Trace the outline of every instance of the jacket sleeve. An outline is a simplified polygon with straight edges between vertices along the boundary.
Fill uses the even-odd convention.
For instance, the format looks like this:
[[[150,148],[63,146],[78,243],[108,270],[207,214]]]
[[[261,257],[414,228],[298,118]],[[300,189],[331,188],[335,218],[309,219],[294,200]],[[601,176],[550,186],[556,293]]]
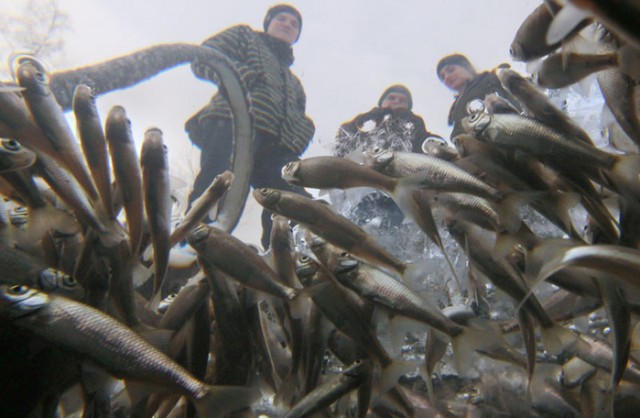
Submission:
[[[237,65],[246,61],[246,55],[249,47],[251,27],[242,25],[238,25],[225,30],[205,40],[202,45],[216,50],[222,53]],[[199,78],[212,81],[219,85],[219,79],[213,70],[204,62],[200,60],[195,60],[191,65],[193,73]]]

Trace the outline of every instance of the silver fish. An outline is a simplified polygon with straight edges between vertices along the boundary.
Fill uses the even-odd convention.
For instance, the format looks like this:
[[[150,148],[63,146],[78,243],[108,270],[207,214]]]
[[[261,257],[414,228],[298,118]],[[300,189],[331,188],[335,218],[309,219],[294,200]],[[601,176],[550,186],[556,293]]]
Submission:
[[[27,89],[22,93],[28,106],[35,119],[46,135],[56,153],[50,156],[60,163],[72,173],[89,197],[93,200],[97,199],[98,195],[88,170],[83,162],[79,146],[65,118],[48,85],[48,77],[44,68],[41,63],[31,57],[24,57],[19,60],[18,77],[19,84]]]
[[[407,270],[407,264],[397,259],[377,243],[375,239],[360,228],[345,218],[337,214],[324,204],[294,193],[272,189],[264,188],[253,191],[254,198],[265,208],[302,224],[318,235],[330,242],[350,252],[356,256],[361,257],[391,269],[402,274]]]
[[[4,139],[0,139],[0,172],[14,171],[26,168],[30,166],[35,162],[36,156],[34,152],[23,146],[16,140],[2,138]]]
[[[141,151],[140,164],[142,168],[142,177],[145,208],[153,245],[154,277],[153,294],[160,292],[162,284],[167,273],[170,247],[171,205],[168,151],[163,141],[162,132],[157,128],[150,128],[145,133]]]
[[[96,107],[96,103],[91,88],[85,85],[78,85],[74,91],[73,104],[73,110],[76,120],[77,129],[85,157],[104,207],[108,215],[112,218],[114,217],[113,208],[109,161],[106,138],[102,126],[101,120]]]
[[[283,299],[291,300],[299,293],[294,289],[283,284],[281,280],[262,258],[240,240],[215,227],[202,224],[187,236],[189,244],[198,251],[198,256],[227,274],[232,278],[245,285],[270,294]]]
[[[142,177],[131,129],[131,123],[127,116],[124,108],[120,106],[114,106],[110,110],[105,123],[105,132],[114,173],[124,204],[128,227],[131,256],[136,257],[139,251],[142,238],[143,204]]]
[[[215,177],[211,184],[205,191],[193,204],[191,208],[172,232],[170,236],[170,244],[172,248],[179,242],[186,237],[187,233],[200,223],[211,209],[222,197],[229,190],[234,178],[233,172],[227,170]]]
[[[171,388],[187,395],[192,399],[203,416],[209,416],[213,413],[221,414],[248,405],[256,395],[252,390],[245,388],[227,388],[210,386],[196,379],[180,366],[148,343],[131,330],[109,316],[88,306],[60,296],[50,295],[25,286],[0,286],[0,311],[2,316],[18,327],[32,331],[49,342],[65,348],[103,367],[115,376],[134,379]],[[91,324],[91,326],[77,327],[78,323]]]

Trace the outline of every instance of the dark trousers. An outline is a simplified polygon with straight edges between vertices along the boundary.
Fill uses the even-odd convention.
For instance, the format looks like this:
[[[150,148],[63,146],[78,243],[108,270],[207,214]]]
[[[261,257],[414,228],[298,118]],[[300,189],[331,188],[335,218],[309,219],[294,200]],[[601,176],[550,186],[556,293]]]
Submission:
[[[189,197],[189,206],[203,193],[217,175],[228,169],[230,165],[229,159],[232,152],[232,124],[230,120],[218,119],[211,118],[204,121],[197,133],[189,132],[191,140],[201,148],[200,171],[194,182],[193,189]],[[303,188],[291,185],[281,178],[281,168],[289,162],[299,160],[299,156],[294,152],[283,146],[275,136],[256,131],[254,139],[254,162],[250,182],[251,188],[271,188],[288,191],[311,197]],[[270,235],[272,227],[271,213],[263,209],[262,216],[262,230],[261,243],[264,249],[268,249],[270,244]],[[194,138],[195,134],[201,138]]]

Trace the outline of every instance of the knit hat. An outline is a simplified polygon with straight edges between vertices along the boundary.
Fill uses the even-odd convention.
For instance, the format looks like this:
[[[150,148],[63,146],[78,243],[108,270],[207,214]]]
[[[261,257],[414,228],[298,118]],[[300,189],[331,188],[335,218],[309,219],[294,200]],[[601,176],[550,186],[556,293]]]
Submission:
[[[383,92],[379,99],[378,103],[378,107],[381,107],[382,103],[388,94],[393,93],[400,93],[406,95],[408,99],[408,109],[411,110],[412,108],[412,97],[411,93],[408,88],[401,84],[397,84],[389,87]]]
[[[295,41],[299,39],[301,33],[302,27],[302,18],[300,12],[292,6],[287,4],[277,4],[279,5],[272,6],[267,12],[263,22],[263,27],[265,32],[267,31],[270,24],[274,17],[281,13],[289,13],[293,15],[297,18],[299,25],[299,29],[298,36]]]
[[[437,67],[437,73],[438,77],[442,80],[442,78],[440,74],[443,68],[448,65],[456,65],[465,68],[475,75],[476,74],[476,70],[466,56],[456,53],[444,57],[438,62]]]

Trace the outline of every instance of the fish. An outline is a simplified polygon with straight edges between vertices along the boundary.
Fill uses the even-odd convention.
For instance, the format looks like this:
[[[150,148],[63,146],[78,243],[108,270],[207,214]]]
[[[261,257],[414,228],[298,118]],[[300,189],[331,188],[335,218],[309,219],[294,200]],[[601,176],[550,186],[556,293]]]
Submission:
[[[541,331],[548,350],[556,353],[573,344],[575,339],[571,333],[560,325],[556,324],[548,315],[535,295],[531,294],[529,287],[519,271],[506,259],[498,253],[494,253],[495,241],[495,236],[493,232],[486,231],[479,227],[460,220],[446,220],[447,228],[456,241],[468,252],[468,257],[477,268],[498,287],[509,295],[533,316],[541,327]]]
[[[23,146],[17,141],[13,139],[3,138],[0,141],[0,173],[24,169],[29,167],[35,163],[36,155],[34,152]]]
[[[592,16],[602,23],[610,30],[623,39],[635,48],[640,50],[640,33],[634,23],[640,16],[640,7],[634,2],[615,0],[607,2],[588,0],[571,0],[555,17],[547,33],[547,42],[553,42],[557,39],[564,36],[565,33],[572,30],[576,22],[583,20],[587,16]]]
[[[234,176],[232,172],[228,170],[216,176],[209,187],[205,191],[193,204],[185,216],[170,234],[170,245],[173,247],[186,237],[187,234],[202,221],[212,207],[221,199],[231,186]]]
[[[530,82],[514,70],[510,69],[498,69],[496,74],[502,85],[526,108],[530,115],[562,132],[564,132],[579,139],[588,144],[595,145],[587,133],[562,111],[551,103],[548,97],[538,89]]]
[[[48,155],[69,170],[87,194],[90,199],[95,200],[98,196],[92,179],[87,168],[83,163],[80,149],[60,107],[50,89],[48,83],[48,76],[42,64],[32,57],[23,57],[18,60],[19,65],[17,75],[19,84],[25,89],[22,94],[32,115],[46,135],[54,152]]]
[[[5,246],[0,252],[0,283],[5,284],[18,284],[37,285],[39,275],[49,267],[38,258],[31,255],[23,250],[9,246]]]
[[[171,211],[172,204],[171,200],[169,171],[168,150],[163,141],[162,131],[157,128],[150,128],[145,131],[141,152],[140,163],[142,170],[142,183],[144,198],[144,203],[152,241],[153,251],[154,275],[153,294],[159,293],[168,270],[169,252],[171,247],[170,243]]]
[[[613,341],[613,350],[614,354],[611,369],[611,385],[612,389],[618,385],[629,360],[631,343],[631,313],[623,289],[612,280],[605,278],[596,279],[600,288],[603,304],[607,313],[612,331]]]
[[[143,205],[142,177],[131,129],[131,122],[127,117],[125,109],[120,106],[115,106],[110,109],[105,122],[105,134],[117,185],[121,193],[128,225],[128,235],[132,257],[136,257],[139,252],[142,239]]]
[[[331,271],[341,284],[363,297],[396,313],[412,318],[429,325],[452,337],[462,334],[464,328],[455,323],[401,281],[370,266],[365,265],[353,258],[347,253],[343,253],[337,260]]]
[[[378,173],[351,160],[339,157],[320,156],[287,163],[282,169],[282,178],[293,185],[320,189],[335,188],[345,189],[356,187],[370,187],[385,190],[395,190],[395,180]]]
[[[458,152],[455,147],[452,147],[446,140],[436,137],[430,137],[425,139],[421,147],[423,153],[430,156],[439,158],[448,161],[452,161],[457,159],[460,157]]]
[[[505,114],[497,114],[491,115],[478,113],[464,119],[470,131],[480,135],[495,144],[510,149],[517,149],[525,151],[545,160],[553,162],[558,165],[570,163],[572,165],[601,167],[606,169],[612,167],[616,159],[615,156],[581,142],[573,141],[568,137],[549,126],[533,119],[517,115]]]
[[[632,78],[617,69],[610,69],[598,73],[596,77],[597,83],[604,98],[605,103],[624,132],[633,140],[635,144],[640,144],[640,121],[636,109],[634,96],[635,84]]]
[[[217,228],[209,225],[201,224],[187,236],[188,243],[198,252],[198,257],[216,267],[243,285],[248,286],[285,300],[293,300],[298,294],[298,290],[285,285],[276,274],[260,256],[240,240]]]
[[[450,162],[426,155],[414,153],[406,153],[388,150],[377,147],[364,154],[364,164],[375,170],[393,177],[401,177],[400,183],[430,190],[468,193],[491,199],[502,199],[502,193]]]
[[[392,359],[381,344],[370,326],[365,312],[356,304],[349,301],[356,296],[341,289],[329,271],[307,255],[299,255],[296,260],[296,275],[305,288],[313,288],[314,292],[311,297],[315,305],[333,324],[336,328],[343,332],[356,342],[361,349],[365,351],[375,359],[384,367],[391,365]]]
[[[104,208],[110,218],[115,218],[114,207],[111,192],[111,179],[108,152],[106,139],[99,114],[96,105],[95,97],[90,86],[82,84],[75,87],[72,107],[76,122],[77,130],[80,140],[85,158]]]
[[[78,219],[86,225],[90,226],[101,233],[105,242],[113,243],[118,241],[119,235],[108,225],[102,220],[96,210],[94,203],[87,195],[71,175],[54,161],[43,155],[36,160],[34,167],[37,173],[40,174],[47,183],[66,204],[71,208]]]
[[[214,341],[212,353],[216,360],[215,378],[214,382],[226,385],[246,385],[250,378],[257,354],[252,347],[252,338],[248,315],[236,292],[236,288],[230,280],[230,277],[205,257],[200,257],[210,290],[210,296],[213,302],[213,310],[216,320],[216,337]]]
[[[13,286],[1,285],[0,290],[0,314],[14,325],[23,329],[29,330],[51,343],[64,348],[104,368],[116,377],[133,379],[174,389],[190,397],[195,403],[200,413],[206,416],[213,413],[222,414],[249,405],[255,398],[257,393],[249,388],[235,388],[210,386],[196,379],[175,362],[152,346],[130,329],[108,315],[81,303],[59,296],[49,294],[24,286]],[[91,326],[77,327],[78,323],[91,324]]]
[[[590,22],[590,19],[585,19],[561,39],[558,39],[553,42],[548,42],[546,38],[547,32],[552,23],[554,16],[560,9],[559,5],[554,1],[546,1],[534,9],[525,19],[517,30],[510,47],[509,51],[514,60],[527,62],[539,58],[543,57],[560,48],[562,42],[567,40],[574,36]]]
[[[588,76],[592,74],[618,65],[618,55],[614,53],[604,54],[582,54],[561,52],[547,57],[534,72],[534,78],[537,84],[543,88],[558,89],[566,87],[576,83]]]
[[[358,387],[363,384],[366,379],[367,375],[371,373],[371,363],[365,360],[358,360],[349,366],[341,373],[330,381],[316,388],[293,406],[284,416],[287,418],[299,418],[308,416],[327,407],[343,396],[354,390]]]
[[[408,270],[408,265],[395,257],[377,243],[373,237],[369,235],[363,230],[345,218],[335,213],[327,206],[308,197],[285,191],[266,188],[253,190],[253,195],[257,202],[268,210],[281,215],[302,224],[316,234],[353,254],[402,274]]]
[[[476,196],[462,193],[439,193],[432,197],[433,205],[442,210],[448,211],[452,213],[447,217],[455,217],[459,219],[464,219],[475,223],[487,229],[493,229],[497,231],[505,231],[514,232],[518,230],[522,222],[518,212],[521,207],[526,203],[526,200],[532,198],[522,194],[512,194],[498,203]]]
[[[546,279],[552,275],[568,267],[584,267],[604,272],[613,275],[616,279],[633,286],[638,286],[637,277],[637,273],[640,268],[640,251],[635,249],[616,245],[601,244],[583,245],[573,245],[569,244],[562,247],[553,247],[555,253],[552,258],[548,258],[540,270],[534,281],[536,284]]]
[[[209,295],[209,285],[203,274],[195,275],[177,294],[171,294],[162,300],[169,303],[158,324],[158,328],[176,330],[181,328],[188,319]]]

